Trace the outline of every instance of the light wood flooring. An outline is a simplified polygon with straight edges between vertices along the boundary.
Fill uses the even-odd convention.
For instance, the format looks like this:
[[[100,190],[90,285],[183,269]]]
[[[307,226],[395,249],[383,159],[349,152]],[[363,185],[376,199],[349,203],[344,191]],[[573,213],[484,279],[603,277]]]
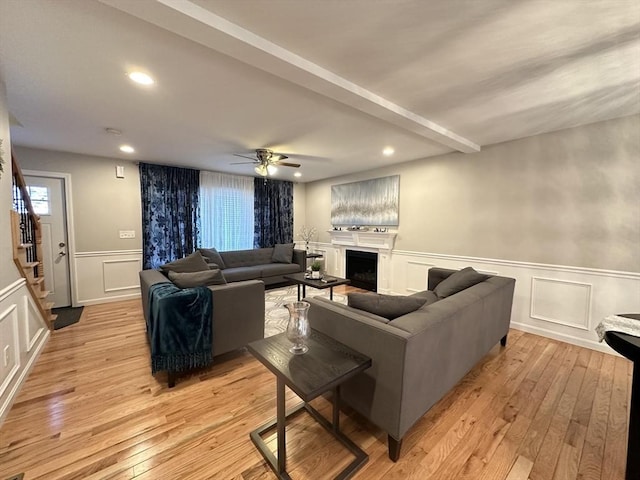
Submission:
[[[202,478],[251,480],[275,478],[249,439],[250,431],[275,416],[275,377],[245,350],[229,355],[209,369],[183,379],[172,389],[166,389],[165,377],[152,377],[140,300],[85,307],[80,323],[54,332],[0,430],[0,480],[24,471],[26,479],[198,479]],[[400,460],[395,464],[387,458],[386,435],[351,411],[342,413],[341,425],[346,434],[369,454],[369,461],[355,479],[490,479],[501,480],[584,479],[623,480],[626,454],[627,410],[632,367],[627,360],[513,330],[506,348],[495,347],[466,377],[407,433]],[[287,427],[288,469],[294,479],[318,480],[331,477],[351,461],[351,456],[330,438],[307,414],[297,415]],[[322,398],[311,403],[330,418],[330,403]],[[289,391],[288,407],[299,403]],[[268,438],[275,451],[275,433]]]

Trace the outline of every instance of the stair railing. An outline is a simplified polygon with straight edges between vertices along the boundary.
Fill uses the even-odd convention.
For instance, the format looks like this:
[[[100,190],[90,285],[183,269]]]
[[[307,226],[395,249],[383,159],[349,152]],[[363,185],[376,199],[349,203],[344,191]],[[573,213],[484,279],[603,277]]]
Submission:
[[[44,272],[41,254],[42,250],[42,241],[40,219],[35,212],[24,177],[13,151],[12,152],[13,202],[13,208],[11,212],[11,218],[13,245],[13,258],[17,268],[27,281],[27,287],[47,324],[52,328],[56,316],[50,312],[54,304],[46,299],[49,292],[45,289]]]

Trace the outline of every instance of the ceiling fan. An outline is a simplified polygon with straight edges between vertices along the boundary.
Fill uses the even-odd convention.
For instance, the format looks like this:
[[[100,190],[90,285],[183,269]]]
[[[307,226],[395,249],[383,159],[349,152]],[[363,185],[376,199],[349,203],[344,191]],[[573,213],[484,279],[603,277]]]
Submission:
[[[277,170],[277,167],[282,166],[299,168],[301,164],[285,162],[281,161],[288,158],[286,155],[278,153],[268,149],[256,149],[256,156],[254,157],[241,154],[233,154],[236,156],[251,159],[251,162],[238,162],[233,164],[254,164],[255,166],[254,171],[258,174],[265,177],[269,175],[273,175]]]

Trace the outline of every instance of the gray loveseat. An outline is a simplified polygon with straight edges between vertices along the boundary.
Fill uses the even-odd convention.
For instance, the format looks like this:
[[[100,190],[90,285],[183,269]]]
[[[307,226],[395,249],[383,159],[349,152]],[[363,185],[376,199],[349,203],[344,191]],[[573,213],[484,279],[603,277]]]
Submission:
[[[341,385],[341,399],[388,434],[389,456],[394,462],[399,458],[402,439],[408,430],[436,403],[463,378],[498,341],[505,345],[510,323],[515,279],[490,275],[486,280],[392,320],[317,297],[305,300],[310,303],[309,318],[311,327],[372,358],[372,367]],[[427,286],[431,292],[437,285],[456,271],[439,268],[430,268]]]
[[[262,280],[249,280],[217,285],[207,286],[212,292],[213,307],[212,312],[213,355],[215,356],[244,347],[247,343],[264,338],[265,313],[264,284]],[[144,270],[139,273],[140,278],[143,310],[146,322],[148,322],[149,289],[154,284],[167,282],[168,278],[160,270]],[[175,379],[170,371],[169,386],[173,386]]]

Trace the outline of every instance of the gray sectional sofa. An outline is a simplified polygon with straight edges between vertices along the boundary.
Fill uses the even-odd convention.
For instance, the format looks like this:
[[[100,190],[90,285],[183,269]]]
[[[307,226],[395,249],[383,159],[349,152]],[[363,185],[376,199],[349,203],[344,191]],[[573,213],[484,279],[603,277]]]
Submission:
[[[249,280],[237,282],[207,286],[212,292],[213,307],[212,311],[213,355],[217,356],[243,347],[249,342],[264,338],[265,311],[264,292],[264,283],[260,280]],[[168,278],[159,270],[144,270],[139,273],[140,278],[143,310],[145,318],[148,324],[149,289],[153,285],[167,282]],[[169,378],[169,382],[172,387],[173,379]]]
[[[282,276],[294,273],[301,272],[306,269],[306,251],[293,249],[292,263],[273,262],[274,247],[247,250],[218,252],[224,264],[220,266],[227,282],[234,282],[255,279],[261,279],[267,286],[287,282]],[[207,256],[207,248],[199,251],[212,262],[217,263]]]
[[[306,299],[311,305],[308,315],[311,327],[372,358],[372,367],[341,385],[342,400],[389,434],[389,456],[394,462],[399,458],[402,439],[409,429],[436,403],[464,377],[499,341],[505,346],[510,323],[515,279],[492,275],[470,287],[440,299],[432,291],[437,290],[437,286],[456,271],[439,268],[430,268],[428,278],[429,292],[418,294],[432,299],[416,310],[390,320],[372,313],[316,297]]]
[[[265,312],[265,304],[264,297],[265,285],[275,285],[286,282],[282,275],[303,271],[306,267],[306,250],[293,250],[293,243],[267,248],[248,250],[221,252],[211,249],[202,249],[183,259],[162,266],[160,270],[147,269],[139,272],[144,316],[149,326],[149,289],[154,285],[171,281],[180,288],[184,288],[205,285],[212,291],[212,354],[216,356],[244,347],[249,342],[264,338]],[[176,372],[169,372],[169,387],[174,385]]]

